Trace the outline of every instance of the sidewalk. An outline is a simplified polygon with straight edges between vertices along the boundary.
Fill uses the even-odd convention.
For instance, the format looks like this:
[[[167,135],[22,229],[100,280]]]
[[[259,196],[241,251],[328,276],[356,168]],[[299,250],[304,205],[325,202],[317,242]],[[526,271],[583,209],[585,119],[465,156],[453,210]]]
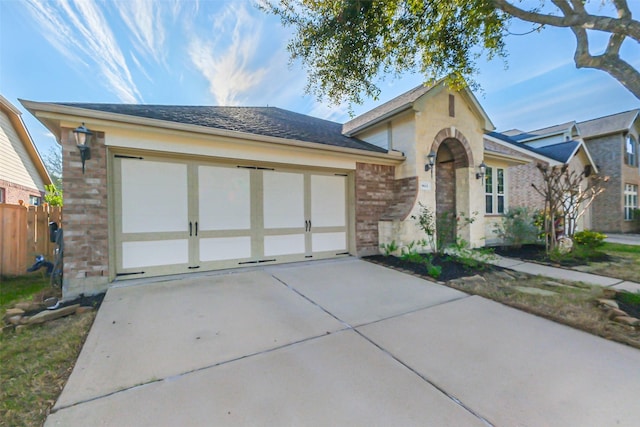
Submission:
[[[596,275],[563,268],[553,267],[531,262],[527,262],[519,259],[496,256],[498,258],[490,262],[491,264],[516,271],[536,275],[563,280],[578,281],[593,285],[634,292],[640,291],[640,283],[633,282],[609,277]]]

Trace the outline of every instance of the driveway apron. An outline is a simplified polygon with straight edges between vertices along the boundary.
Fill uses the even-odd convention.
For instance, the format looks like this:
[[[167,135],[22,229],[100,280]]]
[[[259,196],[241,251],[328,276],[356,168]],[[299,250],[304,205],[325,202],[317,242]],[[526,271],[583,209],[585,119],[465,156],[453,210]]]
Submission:
[[[518,425],[637,425],[640,409],[633,398],[640,393],[640,378],[635,374],[640,363],[640,352],[480,298],[471,297],[449,288],[356,259],[345,259],[265,268],[261,270],[203,276],[109,290],[73,372],[45,426],[125,425],[142,426],[278,425],[421,425],[454,426]]]

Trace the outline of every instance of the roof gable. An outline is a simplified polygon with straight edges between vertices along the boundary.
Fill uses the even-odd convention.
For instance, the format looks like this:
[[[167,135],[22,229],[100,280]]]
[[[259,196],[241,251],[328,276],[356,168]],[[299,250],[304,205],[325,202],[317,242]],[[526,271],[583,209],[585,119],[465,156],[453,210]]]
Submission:
[[[587,138],[614,133],[627,131],[632,127],[634,122],[637,120],[640,113],[640,108],[607,116],[594,119],[578,123],[577,125],[583,138]]]
[[[436,92],[445,87],[445,83],[441,81],[431,85],[420,85],[347,122],[343,125],[342,130],[345,135],[353,135],[367,128],[377,124],[387,119],[412,108],[417,101],[424,96],[430,93]],[[464,96],[465,100],[481,118],[487,130],[494,130],[495,127],[475,96],[469,88],[465,87],[458,92]]]

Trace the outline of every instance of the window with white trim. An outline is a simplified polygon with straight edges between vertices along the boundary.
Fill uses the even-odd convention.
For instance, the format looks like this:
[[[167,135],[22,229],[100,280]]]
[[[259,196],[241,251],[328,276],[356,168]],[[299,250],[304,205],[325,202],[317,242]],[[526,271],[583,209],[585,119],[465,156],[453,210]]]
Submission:
[[[40,204],[40,197],[31,195],[29,197],[29,204],[35,206],[41,205]]]
[[[505,210],[505,198],[506,194],[505,175],[505,170],[502,168],[487,167],[484,178],[485,182],[485,210],[486,214],[504,214]]]
[[[637,166],[637,143],[632,134],[628,134],[626,138],[625,147],[625,164],[632,166]]]
[[[634,220],[634,210],[638,208],[638,186],[631,184],[625,184],[624,197],[624,220]]]

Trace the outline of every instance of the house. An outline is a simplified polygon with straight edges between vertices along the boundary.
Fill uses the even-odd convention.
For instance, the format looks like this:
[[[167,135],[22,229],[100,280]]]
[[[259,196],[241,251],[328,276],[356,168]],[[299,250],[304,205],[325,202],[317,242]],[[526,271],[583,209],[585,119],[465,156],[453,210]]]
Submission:
[[[0,203],[17,204],[21,202],[26,205],[38,205],[42,202],[45,191],[45,185],[51,185],[51,179],[21,118],[21,112],[0,94]]]
[[[542,155],[539,150],[503,141],[487,146],[494,125],[470,90],[452,91],[440,83],[430,86],[420,86],[342,125],[273,107],[218,107],[20,102],[53,133],[62,146],[65,196],[65,258],[63,291],[66,296],[102,291],[117,281],[172,274],[379,253],[380,244],[395,240],[405,244],[424,237],[411,216],[417,214],[422,204],[437,213],[450,212],[477,219],[458,235],[473,246],[486,245],[488,221],[494,221],[515,196],[510,193],[511,171],[537,160],[561,163],[548,155],[567,156],[564,146]],[[89,129],[92,139],[81,152],[75,140],[74,131]],[[571,161],[584,146],[579,143],[564,161]]]
[[[520,164],[511,165],[488,163],[496,170],[493,188],[489,185],[485,191],[487,199],[486,210],[487,219],[485,220],[487,244],[498,244],[499,240],[493,231],[496,224],[509,207],[526,207],[532,212],[544,208],[544,198],[533,186],[540,189],[544,187],[543,178],[537,165],[556,167],[566,165],[569,171],[577,175],[582,174],[582,188],[586,188],[591,175],[599,172],[596,164],[583,140],[578,137],[575,122],[529,132],[516,131],[499,132],[490,132],[485,135],[485,149],[487,153],[496,152],[522,159]],[[587,208],[577,224],[572,224],[574,230],[593,229],[591,208]],[[490,197],[498,197],[497,202],[491,203]],[[498,188],[504,187],[503,195]],[[501,204],[500,198],[506,199]]]
[[[592,154],[602,173],[610,178],[607,184],[607,190],[593,203],[593,228],[605,232],[640,232],[640,223],[634,216],[634,210],[638,208],[638,188],[640,184],[640,164],[638,160],[638,144],[640,140],[640,108],[625,112],[578,123],[578,129],[587,146]]]

